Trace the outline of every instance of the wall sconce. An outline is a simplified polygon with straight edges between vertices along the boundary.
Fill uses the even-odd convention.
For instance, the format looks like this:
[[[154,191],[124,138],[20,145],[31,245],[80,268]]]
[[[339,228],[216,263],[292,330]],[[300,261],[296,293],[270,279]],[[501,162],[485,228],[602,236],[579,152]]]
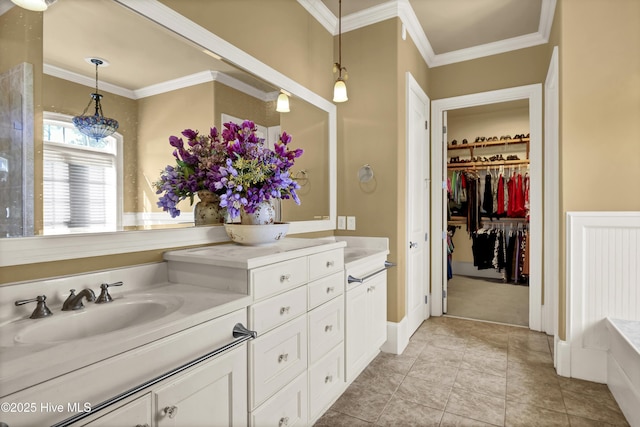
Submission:
[[[49,5],[53,4],[56,0],[11,0],[14,4],[18,6],[28,10],[41,12],[46,10]]]
[[[333,64],[333,72],[339,74],[334,86],[334,93],[333,102],[344,102],[348,100],[347,91],[345,81],[348,77],[346,68],[342,66],[341,57],[341,37],[342,33],[341,28],[341,0],[339,0],[339,55],[338,62]],[[344,78],[342,76],[342,71],[346,72]]]
[[[278,112],[284,113],[286,112],[290,112],[289,98],[287,94],[283,91],[282,90],[277,99],[276,110]]]
[[[119,126],[118,122],[114,119],[105,117],[102,112],[101,99],[103,95],[99,94],[98,89],[98,67],[106,62],[96,58],[92,58],[88,61],[96,65],[96,92],[91,94],[91,99],[81,115],[73,118],[72,121],[79,132],[89,137],[99,140],[115,133]],[[93,100],[95,103],[95,114],[92,116],[85,115]]]

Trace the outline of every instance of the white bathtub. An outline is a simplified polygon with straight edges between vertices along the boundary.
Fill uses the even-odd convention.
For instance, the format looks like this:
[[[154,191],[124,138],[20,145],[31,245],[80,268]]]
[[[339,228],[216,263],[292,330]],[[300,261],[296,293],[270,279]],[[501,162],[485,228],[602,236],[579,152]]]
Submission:
[[[611,318],[607,318],[606,325],[609,331],[609,349],[607,359],[607,382],[608,386],[630,425],[634,427],[640,427],[640,321],[633,321]]]

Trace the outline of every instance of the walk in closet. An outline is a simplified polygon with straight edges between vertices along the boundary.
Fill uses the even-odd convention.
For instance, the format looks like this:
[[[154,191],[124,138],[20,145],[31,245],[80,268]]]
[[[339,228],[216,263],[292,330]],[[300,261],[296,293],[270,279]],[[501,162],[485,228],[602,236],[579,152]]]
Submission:
[[[529,223],[530,219],[529,196],[532,183],[529,176],[530,160],[529,116],[528,105],[525,101],[513,101],[498,104],[448,111],[447,126],[447,233],[448,260],[447,265],[447,315],[519,325],[528,327],[529,301]]]

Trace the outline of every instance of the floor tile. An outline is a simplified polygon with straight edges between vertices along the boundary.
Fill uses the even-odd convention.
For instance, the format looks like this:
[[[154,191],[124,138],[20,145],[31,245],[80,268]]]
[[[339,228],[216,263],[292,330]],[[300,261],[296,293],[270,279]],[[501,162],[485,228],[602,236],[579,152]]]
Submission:
[[[462,389],[478,393],[485,394],[505,399],[506,393],[506,376],[499,376],[474,370],[464,369],[459,369],[454,384],[454,388]]]
[[[536,426],[607,427],[628,425],[607,385],[558,376],[553,365],[553,337],[523,328],[444,316],[430,318],[419,327],[402,355],[380,353],[327,412],[316,422],[315,427],[388,425],[397,426],[485,427],[490,426]]]
[[[397,355],[381,352],[370,364],[371,367],[378,370],[392,372],[404,375],[410,370],[417,358],[403,355]]]
[[[474,419],[468,418],[453,414],[445,412],[439,427],[494,427],[494,425],[490,424]]]
[[[477,350],[468,347],[459,366],[462,369],[467,369],[474,370],[504,377],[507,375],[507,368],[508,366],[506,353],[502,354],[496,352],[492,352],[484,350]]]
[[[505,400],[500,398],[495,397],[460,389],[454,388],[451,393],[445,411],[450,413],[500,426],[504,425],[505,411]]]
[[[627,421],[613,398],[600,397],[596,398],[587,394],[583,394],[565,390],[562,391],[567,413],[589,419],[606,422],[615,425],[620,425],[624,426],[628,425]]]
[[[444,411],[435,409],[395,397],[387,404],[387,405],[375,425],[388,426],[409,427],[413,426],[418,427],[438,427]]]
[[[453,385],[458,369],[457,367],[444,365],[418,359],[413,365],[411,369],[407,374],[409,376],[421,379],[444,387]]]
[[[395,395],[400,398],[427,406],[435,409],[444,410],[451,391],[451,387],[443,387],[433,383],[417,378],[407,376],[399,387]]]
[[[373,425],[372,423],[331,410],[328,410],[314,425],[314,427],[354,427],[369,426]]]
[[[546,427],[570,427],[569,419],[566,413],[553,411],[536,406],[514,402],[507,401],[506,406],[506,413],[505,426],[510,427],[531,427],[535,426]]]
[[[370,391],[382,394],[393,394],[404,379],[404,375],[398,374],[394,372],[383,370],[375,369],[375,367],[368,367],[354,380],[353,384],[363,387]]]
[[[451,366],[459,367],[465,354],[465,350],[453,350],[439,347],[429,346],[426,345],[418,357],[419,360],[430,363],[436,363]]]
[[[520,377],[512,375],[507,375],[507,388],[506,397],[508,401],[529,404],[551,410],[562,412],[566,412],[562,393],[557,381],[548,381],[543,377],[538,378],[534,377]]]
[[[330,409],[365,421],[375,422],[390,399],[391,395],[373,392],[356,384],[352,384],[338,399]]]

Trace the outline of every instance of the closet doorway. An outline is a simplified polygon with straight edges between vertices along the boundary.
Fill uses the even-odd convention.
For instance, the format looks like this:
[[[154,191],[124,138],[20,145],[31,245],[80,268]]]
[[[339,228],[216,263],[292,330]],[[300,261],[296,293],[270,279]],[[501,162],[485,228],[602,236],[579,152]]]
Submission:
[[[450,157],[458,157],[457,161],[477,159],[466,163],[486,164],[484,168],[476,168],[476,173],[486,177],[487,163],[504,161],[503,166],[507,166],[506,156],[517,156],[519,160],[509,157],[515,162],[523,161],[528,157],[529,195],[529,219],[513,220],[511,224],[498,225],[498,231],[527,231],[527,249],[529,274],[528,287],[521,284],[508,286],[528,296],[528,327],[533,330],[541,330],[542,301],[542,128],[542,88],[540,84],[512,88],[432,101],[432,161],[431,165],[432,179],[432,235],[442,234],[442,241],[432,241],[432,292],[431,305],[432,315],[442,315],[448,312],[447,288],[449,263],[447,252],[449,217],[449,190],[448,185]],[[449,116],[453,117],[453,127],[459,121],[457,115],[467,113],[490,114],[486,111],[470,109],[482,106],[497,111],[506,106],[526,109],[527,120],[508,128],[479,128],[475,131],[460,129],[461,136],[448,135],[448,131],[458,132],[448,124]],[[459,251],[462,264],[451,265],[459,276],[472,273],[488,282],[494,280],[500,285],[504,285],[502,273],[487,277],[491,271],[480,272],[473,264],[473,250],[464,258],[464,250],[461,243],[454,251]],[[487,299],[468,297],[470,305],[489,305],[496,302],[496,298],[492,298],[490,292],[486,291],[481,295]],[[448,142],[452,143],[455,138],[457,145],[463,145],[463,140],[467,138],[467,145],[474,144],[473,155],[470,148],[449,150]],[[459,238],[471,239],[465,220],[455,232]],[[525,151],[520,152],[504,146],[516,145],[524,133],[523,145],[528,145],[528,156]],[[484,138],[485,146],[485,152],[476,151],[476,137]],[[523,162],[519,165],[523,180],[528,165]],[[505,142],[505,136],[511,136],[510,141],[517,140],[513,144]],[[503,322],[515,324],[516,319]],[[493,225],[489,218],[489,229]],[[493,139],[488,144],[487,137]],[[494,135],[499,141],[493,141]],[[466,286],[473,286],[472,281]],[[504,173],[514,171],[507,169]]]
[[[528,244],[530,169],[529,151],[530,141],[529,106],[528,99],[505,102],[445,111],[447,126],[446,162],[447,198],[446,202],[447,246],[446,297],[443,301],[443,313],[453,316],[529,327],[529,252]]]

